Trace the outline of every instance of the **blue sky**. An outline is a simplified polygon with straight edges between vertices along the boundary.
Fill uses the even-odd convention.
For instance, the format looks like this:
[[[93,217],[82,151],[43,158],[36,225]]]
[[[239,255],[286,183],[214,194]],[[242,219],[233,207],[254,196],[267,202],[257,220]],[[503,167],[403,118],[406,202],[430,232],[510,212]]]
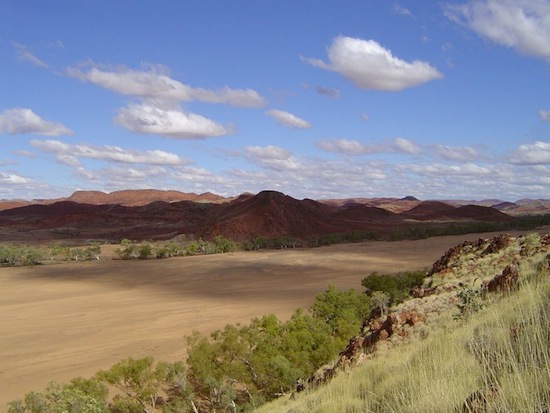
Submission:
[[[79,1],[1,0],[0,7],[0,199],[64,197],[76,190],[169,189],[198,193],[209,192],[227,196],[273,188],[297,198],[398,197],[413,195],[422,199],[550,198],[550,0],[389,1],[375,0],[313,1],[222,0],[180,1],[137,0]]]

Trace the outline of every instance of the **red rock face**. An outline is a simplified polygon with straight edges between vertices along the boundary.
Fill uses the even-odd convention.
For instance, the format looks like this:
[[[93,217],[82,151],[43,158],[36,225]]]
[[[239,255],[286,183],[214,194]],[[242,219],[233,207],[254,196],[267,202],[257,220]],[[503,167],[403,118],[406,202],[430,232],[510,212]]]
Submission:
[[[484,282],[482,286],[486,291],[491,292],[509,292],[513,290],[517,289],[518,285],[519,271],[518,265],[515,261],[505,267],[501,274],[496,275],[496,276],[487,282]]]

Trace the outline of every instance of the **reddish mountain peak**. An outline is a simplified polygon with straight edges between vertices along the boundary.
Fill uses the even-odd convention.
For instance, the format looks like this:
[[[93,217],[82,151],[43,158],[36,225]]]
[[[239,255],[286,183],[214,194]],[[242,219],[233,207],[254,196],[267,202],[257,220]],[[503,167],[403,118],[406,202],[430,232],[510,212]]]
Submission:
[[[332,228],[327,222],[327,216],[323,212],[327,208],[332,211],[330,207],[311,200],[301,201],[277,191],[262,191],[255,196],[242,196],[230,203],[222,205],[220,211],[216,216],[216,222],[204,230],[205,237],[220,234],[235,239],[250,239],[257,235],[270,238],[285,236],[301,237],[320,233]]]
[[[107,203],[108,198],[109,194],[99,191],[86,191],[82,190],[80,191],[75,191],[70,197],[66,198],[66,200],[80,203],[99,204],[103,203]]]
[[[473,219],[481,221],[509,221],[515,219],[510,216],[494,208],[476,205],[467,205],[456,208],[450,216],[452,217]]]
[[[185,193],[173,190],[141,189],[133,190],[122,190],[106,193],[99,191],[76,191],[70,197],[65,199],[71,201],[98,205],[105,204],[118,204],[126,206],[142,206],[156,201],[171,202],[185,201],[204,202],[223,202],[225,198],[208,192],[198,195],[194,193]]]
[[[402,215],[409,217],[416,218],[432,218],[446,215],[456,208],[444,202],[436,201],[423,201],[409,210],[402,213]]]
[[[240,195],[232,200],[231,203],[239,203],[247,200],[255,196],[254,194],[250,193],[244,193]]]
[[[359,221],[373,221],[390,218],[396,215],[395,214],[385,209],[363,204],[351,203],[343,206],[335,215],[335,217],[343,219]]]

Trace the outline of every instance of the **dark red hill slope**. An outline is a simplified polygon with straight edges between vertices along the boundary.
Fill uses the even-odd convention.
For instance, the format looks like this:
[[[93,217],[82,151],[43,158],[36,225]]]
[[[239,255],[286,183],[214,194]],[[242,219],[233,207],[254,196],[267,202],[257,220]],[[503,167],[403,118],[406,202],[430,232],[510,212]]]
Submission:
[[[219,203],[185,201],[175,202],[157,201],[141,206],[128,206],[107,204],[97,205],[64,201],[46,205],[31,205],[0,212],[0,241],[33,241],[57,239],[103,239],[117,241],[124,238],[139,240],[152,239],[168,239],[181,234],[209,239],[218,234],[239,241],[249,240],[257,236],[272,238],[287,236],[302,239],[306,239],[329,233],[342,233],[357,230],[373,230],[379,233],[388,233],[412,220],[433,224],[430,220],[462,221],[467,220],[494,221],[506,221],[512,218],[492,208],[469,205],[457,208],[440,202],[423,202],[405,213],[399,214],[380,208],[362,204],[329,205],[309,199],[299,200],[275,191],[263,191],[256,195],[245,194],[229,202]]]
[[[471,220],[478,221],[507,222],[513,220],[514,218],[494,208],[476,205],[466,205],[457,207],[438,201],[424,201],[412,209],[401,214],[404,218],[427,221],[430,220]]]
[[[263,191],[255,196],[238,198],[237,200],[219,206],[213,222],[204,228],[203,235],[209,237],[218,234],[237,240],[244,240],[259,236],[270,238],[285,236],[304,238],[325,233],[338,231],[338,227],[331,225],[329,218],[336,208],[310,200],[300,201],[276,191]]]
[[[426,220],[435,219],[443,217],[452,212],[456,208],[444,202],[436,201],[423,201],[411,209],[400,214],[407,218]]]

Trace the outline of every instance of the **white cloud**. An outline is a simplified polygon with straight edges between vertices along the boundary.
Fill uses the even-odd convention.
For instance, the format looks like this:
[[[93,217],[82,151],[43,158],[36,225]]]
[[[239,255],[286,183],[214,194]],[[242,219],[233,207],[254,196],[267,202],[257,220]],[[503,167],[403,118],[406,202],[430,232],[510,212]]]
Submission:
[[[24,185],[31,183],[31,180],[22,176],[12,173],[5,173],[0,171],[0,183],[7,186]]]
[[[429,81],[444,77],[438,70],[427,63],[417,60],[410,63],[393,56],[392,52],[384,48],[374,40],[366,40],[340,36],[335,38],[328,50],[329,64],[318,59],[306,58],[305,61],[317,67],[336,72],[347,78],[360,88],[387,91],[399,91],[406,88],[416,86]]]
[[[264,147],[256,146],[249,146],[244,148],[244,157],[257,164],[263,167],[275,170],[296,170],[301,168],[302,166],[299,160],[294,157],[290,152],[282,148],[275,146],[269,145]]]
[[[102,168],[94,170],[87,169],[82,166],[77,167],[74,172],[76,176],[97,188],[108,191],[140,188],[138,189],[149,188],[147,187],[160,189],[158,182],[163,180],[169,175],[169,171],[160,166],[142,165],[133,165],[129,167],[123,167],[111,166],[107,168]]]
[[[539,165],[550,164],[550,142],[535,141],[535,142],[528,144],[520,145],[517,150],[512,153],[510,157],[510,162],[514,164],[525,165]]]
[[[540,119],[545,122],[550,122],[550,110],[539,110],[538,114],[539,114]]]
[[[234,106],[255,108],[265,106],[266,102],[254,89],[233,89],[226,87],[216,90],[190,87],[168,76],[169,72],[166,67],[159,65],[148,65],[145,70],[135,70],[125,67],[121,67],[115,70],[105,70],[93,64],[87,70],[71,67],[66,69],[67,74],[82,81],[92,83],[121,95],[134,96],[151,103],[163,106],[167,104],[171,106],[178,102],[201,101],[211,103],[219,103]]]
[[[269,159],[281,160],[285,160],[289,159],[291,155],[289,151],[277,146],[269,145],[264,147],[256,146],[251,146],[245,147],[245,153],[252,156],[256,158]]]
[[[436,153],[441,157],[447,160],[456,161],[470,161],[478,156],[478,154],[476,150],[470,147],[453,147],[442,145],[436,145]]]
[[[285,111],[273,109],[265,112],[269,116],[273,118],[282,126],[290,128],[310,128],[312,124],[296,116],[291,113]]]
[[[186,113],[180,110],[166,110],[153,106],[145,104],[132,104],[118,110],[118,114],[113,121],[131,131],[142,134],[152,134],[170,138],[183,139],[202,139],[210,137],[217,137],[232,133],[232,127],[225,127],[211,120],[199,115],[191,113]]]
[[[49,65],[37,57],[29,50],[27,46],[15,43],[12,43],[16,50],[17,58],[22,61],[28,62],[38,67],[44,68],[48,68]]]
[[[12,108],[0,112],[0,134],[7,134],[11,135],[24,134],[36,134],[50,136],[73,135],[73,132],[60,123],[44,120],[34,113],[31,109],[25,108]]]
[[[368,114],[363,112],[363,113],[360,114],[361,121],[362,120],[366,122],[369,121],[369,116]]]
[[[471,0],[467,3],[445,6],[445,14],[453,21],[466,26],[481,36],[501,45],[513,48],[524,54],[550,60],[550,7],[550,2],[546,0]]]
[[[372,146],[365,145],[355,140],[339,139],[335,140],[329,140],[317,141],[316,144],[319,148],[328,152],[336,153],[355,156],[378,152],[376,148]]]
[[[103,146],[87,145],[89,144],[71,145],[55,140],[45,140],[47,141],[31,140],[31,145],[44,151],[56,154],[58,161],[68,165],[75,166],[79,164],[78,159],[83,158],[110,161],[118,163],[133,164],[168,165],[180,165],[183,161],[178,155],[160,150],[152,150],[144,151],[124,149],[120,147],[107,145]]]
[[[418,154],[422,151],[419,146],[408,140],[403,138],[397,138],[389,143],[379,143],[368,145],[363,144],[358,141],[354,140],[341,139],[317,141],[316,144],[319,148],[328,152],[354,156],[377,153],[395,153]]]
[[[471,163],[465,163],[467,164],[455,165],[429,164],[402,166],[401,169],[406,170],[421,175],[438,176],[442,177],[457,176],[464,176],[487,175],[491,174],[491,169]]]
[[[421,152],[421,150],[419,146],[408,140],[403,138],[396,138],[395,140],[394,138],[393,146],[396,152],[412,154],[417,154]]]

